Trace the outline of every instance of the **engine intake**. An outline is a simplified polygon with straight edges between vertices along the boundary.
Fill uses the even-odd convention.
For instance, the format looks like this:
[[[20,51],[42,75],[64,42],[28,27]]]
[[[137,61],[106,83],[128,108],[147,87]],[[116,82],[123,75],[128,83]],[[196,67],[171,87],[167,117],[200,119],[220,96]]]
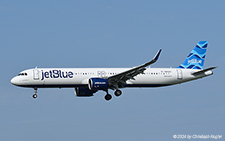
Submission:
[[[108,79],[98,78],[90,78],[88,84],[89,90],[93,90],[91,91],[98,90],[107,90],[108,88]]]

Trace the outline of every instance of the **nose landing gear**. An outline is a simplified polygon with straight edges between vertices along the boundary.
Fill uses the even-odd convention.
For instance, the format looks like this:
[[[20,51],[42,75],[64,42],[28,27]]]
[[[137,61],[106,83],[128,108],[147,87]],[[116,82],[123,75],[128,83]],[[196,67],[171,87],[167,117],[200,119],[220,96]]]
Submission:
[[[35,99],[37,98],[37,88],[34,88],[34,93],[32,97]]]

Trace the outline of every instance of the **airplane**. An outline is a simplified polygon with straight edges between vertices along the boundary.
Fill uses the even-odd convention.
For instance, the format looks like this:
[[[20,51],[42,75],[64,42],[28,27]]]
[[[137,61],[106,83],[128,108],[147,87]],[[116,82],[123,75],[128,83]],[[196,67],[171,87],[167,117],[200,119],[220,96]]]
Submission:
[[[144,64],[131,68],[38,68],[28,69],[21,72],[16,76],[11,79],[11,84],[22,87],[29,87],[34,89],[33,98],[37,98],[37,92],[38,88],[74,88],[76,96],[81,97],[88,97],[93,96],[95,92],[100,91],[106,91],[105,100],[109,101],[113,96],[107,91],[110,89],[114,91],[115,96],[120,96],[122,93],[121,88],[132,87],[157,87],[168,86],[178,84],[212,75],[214,73],[210,70],[217,68],[216,67],[212,67],[205,69],[203,69],[206,53],[208,42],[206,41],[199,41],[197,44],[181,65],[175,68],[152,68],[148,67],[157,61],[161,53],[161,49],[158,51],[152,60]]]

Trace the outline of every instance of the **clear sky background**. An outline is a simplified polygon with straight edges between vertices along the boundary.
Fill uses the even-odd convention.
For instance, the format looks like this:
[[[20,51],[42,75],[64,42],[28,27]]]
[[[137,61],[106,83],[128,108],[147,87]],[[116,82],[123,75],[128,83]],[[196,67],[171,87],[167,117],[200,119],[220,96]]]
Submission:
[[[0,139],[5,141],[12,140],[32,141],[51,140],[57,141],[66,140],[75,140],[84,141],[89,140],[128,141],[173,140],[173,134],[222,135],[225,140],[225,77],[224,73],[225,65],[225,1],[219,0],[159,1],[142,0],[138,1],[128,0],[82,0],[78,1],[74,0],[68,1],[51,0],[47,1],[43,0],[36,1],[24,0],[0,0],[0,62],[1,66],[0,73]],[[105,92],[99,92],[90,98],[79,98],[74,95],[74,89],[38,89],[38,99],[32,99],[33,89],[14,87],[9,80],[24,69],[39,67],[133,67],[149,61],[161,47],[163,49],[159,61],[151,67],[176,67],[181,64],[199,40],[205,40],[209,42],[205,63],[205,67],[218,66],[214,71],[214,75],[206,78],[178,85],[160,88],[129,88],[123,89],[123,95],[118,98],[114,96],[109,103],[104,100]]]

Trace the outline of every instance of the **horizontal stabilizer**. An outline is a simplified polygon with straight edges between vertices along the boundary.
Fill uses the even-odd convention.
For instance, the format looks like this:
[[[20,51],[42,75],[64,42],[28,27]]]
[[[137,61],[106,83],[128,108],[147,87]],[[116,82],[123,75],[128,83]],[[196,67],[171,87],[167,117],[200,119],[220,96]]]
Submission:
[[[208,71],[216,68],[217,67],[212,67],[199,71],[192,73],[192,75],[198,75],[204,73]]]

